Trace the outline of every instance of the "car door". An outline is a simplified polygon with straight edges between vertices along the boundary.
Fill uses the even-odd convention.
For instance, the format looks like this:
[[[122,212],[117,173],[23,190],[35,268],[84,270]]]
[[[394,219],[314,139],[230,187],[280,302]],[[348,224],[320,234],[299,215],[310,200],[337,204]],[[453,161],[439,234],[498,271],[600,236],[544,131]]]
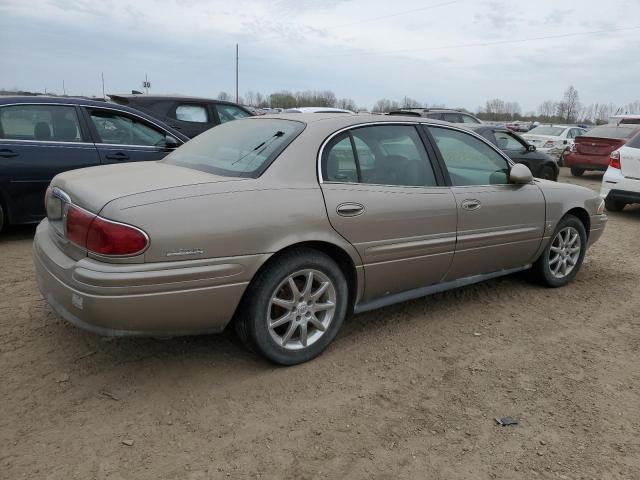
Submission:
[[[506,158],[479,137],[458,129],[429,125],[428,130],[452,187],[458,210],[457,243],[452,265],[445,280],[450,280],[520,267],[532,263],[541,243],[545,226],[545,202],[541,191],[534,183],[526,185],[516,185],[508,183],[510,165]]]
[[[321,183],[330,222],[336,231],[353,244],[362,258],[366,280],[364,301],[441,282],[449,268],[455,248],[456,206],[452,191],[445,186],[443,176],[432,164],[433,153],[429,154],[415,124],[390,124],[356,127],[335,136],[323,146],[321,153],[322,170]]]
[[[168,125],[176,129],[188,137],[192,138],[200,134],[216,125],[215,116],[206,103],[192,102],[185,102],[181,101],[176,103],[170,109],[166,120]]]
[[[15,223],[25,223],[39,220],[44,217],[44,195],[49,184],[54,176],[65,171],[99,164],[99,158],[95,147],[88,137],[88,132],[79,120],[77,107],[73,105],[53,104],[30,104],[5,105],[0,108],[0,192],[9,211],[11,221]]]
[[[107,108],[84,107],[84,112],[92,134],[102,164],[120,163],[125,162],[160,160],[174,147],[166,143],[167,132],[160,127],[140,117],[129,113]],[[182,143],[178,140],[178,144]]]

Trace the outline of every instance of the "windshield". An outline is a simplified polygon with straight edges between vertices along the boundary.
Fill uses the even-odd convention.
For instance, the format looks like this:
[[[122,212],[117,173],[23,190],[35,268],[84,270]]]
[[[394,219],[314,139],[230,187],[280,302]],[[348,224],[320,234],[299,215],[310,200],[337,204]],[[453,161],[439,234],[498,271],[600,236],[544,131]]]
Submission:
[[[638,127],[625,127],[619,126],[610,125],[606,126],[602,126],[594,128],[586,133],[585,136],[597,138],[618,139],[625,139],[631,137],[634,133],[638,131]]]
[[[564,127],[540,126],[539,126],[527,132],[530,134],[537,135],[556,136],[560,136],[565,129]]]
[[[257,178],[270,164],[304,128],[304,123],[296,121],[273,119],[246,119],[223,124],[207,131],[194,138],[167,156],[162,162],[224,176]]]

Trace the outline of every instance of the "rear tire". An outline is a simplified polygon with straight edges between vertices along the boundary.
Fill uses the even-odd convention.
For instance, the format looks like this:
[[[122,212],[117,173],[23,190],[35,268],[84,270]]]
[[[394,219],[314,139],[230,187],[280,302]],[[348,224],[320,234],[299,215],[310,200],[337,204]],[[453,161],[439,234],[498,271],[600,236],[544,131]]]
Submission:
[[[548,244],[538,259],[534,264],[531,271],[534,280],[548,287],[555,288],[564,286],[573,281],[580,269],[586,252],[587,242],[587,235],[583,223],[576,217],[572,215],[566,215],[559,222]]]
[[[249,286],[235,319],[235,326],[239,337],[249,349],[258,353],[275,363],[283,365],[293,365],[309,361],[323,352],[336,336],[346,316],[349,299],[349,289],[343,272],[333,259],[321,252],[308,248],[296,248],[273,259],[259,272]]]
[[[618,212],[623,210],[627,204],[624,202],[618,201],[611,199],[605,199],[605,206],[608,211],[614,212]]]
[[[571,167],[571,174],[574,176],[579,177],[583,175],[584,174],[584,170],[579,168]]]

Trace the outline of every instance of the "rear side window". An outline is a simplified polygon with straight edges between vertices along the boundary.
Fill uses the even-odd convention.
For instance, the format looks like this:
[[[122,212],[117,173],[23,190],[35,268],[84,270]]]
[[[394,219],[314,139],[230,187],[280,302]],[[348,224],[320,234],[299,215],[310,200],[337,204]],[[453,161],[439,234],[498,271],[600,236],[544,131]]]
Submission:
[[[327,181],[354,182],[366,184],[425,187],[437,185],[436,178],[429,158],[415,127],[406,125],[381,125],[351,129],[352,143],[348,133],[338,136],[328,144],[323,153],[323,176]]]
[[[218,175],[234,177],[258,177],[271,163],[304,128],[304,124],[298,121],[261,118],[223,124],[200,134],[167,156],[163,162]]]
[[[0,108],[0,133],[5,139],[71,142],[84,142],[82,136],[75,107],[58,105],[14,105]]]
[[[640,149],[640,133],[639,133],[629,141],[626,145],[628,147],[633,148]]]
[[[133,118],[108,111],[92,110],[90,116],[92,123],[99,138],[99,143],[108,144],[164,147],[166,144],[166,134],[162,131],[145,124]]]
[[[462,123],[462,119],[460,114],[456,113],[444,113],[443,116],[443,120],[452,123]]]
[[[215,107],[217,111],[220,123],[225,123],[230,121],[239,119],[251,116],[251,114],[233,105],[220,104],[216,104]]]
[[[205,105],[185,104],[176,106],[176,119],[182,121],[198,123],[208,123],[209,121],[207,109]]]
[[[455,130],[438,127],[429,127],[449,173],[453,185],[458,186],[508,184],[509,165],[507,161],[491,147],[472,135]]]

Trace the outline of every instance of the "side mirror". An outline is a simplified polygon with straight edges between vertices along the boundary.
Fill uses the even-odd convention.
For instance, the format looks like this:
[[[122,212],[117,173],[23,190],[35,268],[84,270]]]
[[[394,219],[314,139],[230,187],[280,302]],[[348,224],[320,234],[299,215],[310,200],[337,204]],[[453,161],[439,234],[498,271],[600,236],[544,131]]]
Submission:
[[[509,173],[509,182],[512,184],[530,184],[533,180],[533,176],[529,168],[525,165],[519,163],[514,165],[513,165]]]
[[[166,135],[165,138],[165,148],[169,150],[170,149],[174,149],[180,146],[180,144],[178,140],[172,136],[170,135]]]
[[[529,144],[527,147],[527,151],[530,152],[535,152],[536,150],[536,146],[534,145]]]
[[[567,145],[565,144],[568,144],[568,140],[564,140],[563,143],[563,144]]]

